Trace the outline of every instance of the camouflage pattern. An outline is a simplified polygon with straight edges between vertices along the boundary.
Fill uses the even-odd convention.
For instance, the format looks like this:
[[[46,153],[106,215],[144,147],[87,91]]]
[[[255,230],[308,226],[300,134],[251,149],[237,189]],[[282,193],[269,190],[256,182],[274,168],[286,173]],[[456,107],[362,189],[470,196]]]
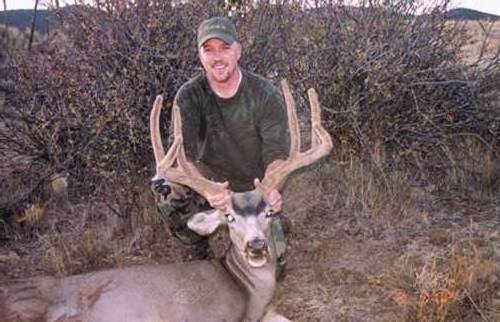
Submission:
[[[288,243],[286,235],[283,226],[282,222],[282,218],[283,214],[280,214],[273,217],[272,226],[272,235],[274,242],[276,250],[277,258],[278,265],[277,266],[276,277],[278,281],[283,279],[285,275],[285,269],[287,264],[288,250]]]
[[[179,241],[185,245],[194,245],[208,239],[206,237],[198,235],[187,227],[187,222],[191,217],[193,215],[199,212],[210,209],[208,202],[198,194],[191,190],[186,189],[187,193],[179,197],[174,198],[170,195],[166,200],[158,205],[158,209],[161,219],[167,222],[167,224],[171,232]]]

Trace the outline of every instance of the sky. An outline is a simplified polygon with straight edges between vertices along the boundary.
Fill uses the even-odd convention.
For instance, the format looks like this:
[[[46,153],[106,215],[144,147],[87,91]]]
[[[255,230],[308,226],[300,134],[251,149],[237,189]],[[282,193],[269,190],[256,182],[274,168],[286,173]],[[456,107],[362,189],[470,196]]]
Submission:
[[[492,14],[500,15],[500,0],[452,0],[453,6],[458,7],[462,7],[469,8]],[[25,9],[34,7],[35,0],[7,0],[7,9]],[[72,3],[75,1],[69,0],[59,0],[60,4],[67,3]],[[52,1],[50,0],[40,0],[43,9],[43,4]]]

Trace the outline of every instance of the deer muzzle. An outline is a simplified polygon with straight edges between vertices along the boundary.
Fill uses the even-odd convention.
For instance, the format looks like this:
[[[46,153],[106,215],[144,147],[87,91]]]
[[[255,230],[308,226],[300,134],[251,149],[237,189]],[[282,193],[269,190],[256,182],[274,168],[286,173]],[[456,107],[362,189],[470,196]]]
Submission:
[[[264,265],[268,262],[269,258],[269,254],[270,254],[268,246],[264,239],[255,238],[247,243],[246,248],[246,255],[248,263],[253,267],[260,267]]]

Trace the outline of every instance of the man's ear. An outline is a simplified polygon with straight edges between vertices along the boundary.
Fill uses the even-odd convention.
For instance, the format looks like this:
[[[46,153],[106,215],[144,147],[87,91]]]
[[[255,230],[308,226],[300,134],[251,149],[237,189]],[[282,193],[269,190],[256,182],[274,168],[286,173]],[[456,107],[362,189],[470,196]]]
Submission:
[[[214,232],[220,225],[225,223],[224,215],[220,210],[211,210],[207,211],[198,213],[194,215],[188,220],[187,225],[189,228],[198,234],[204,236],[208,235]]]
[[[242,53],[242,47],[240,43],[238,42],[237,42],[234,44],[238,47],[236,47],[237,51],[237,59],[239,62],[240,57],[241,59]]]

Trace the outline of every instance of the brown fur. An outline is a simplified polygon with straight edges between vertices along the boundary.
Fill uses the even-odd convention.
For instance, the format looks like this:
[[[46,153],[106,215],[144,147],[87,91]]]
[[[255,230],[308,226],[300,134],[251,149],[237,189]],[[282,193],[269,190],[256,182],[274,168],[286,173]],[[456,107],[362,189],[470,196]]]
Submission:
[[[93,287],[84,289],[79,292],[77,306],[79,310],[86,311],[91,309],[99,299],[103,293],[110,289],[108,288],[112,282],[112,280],[104,280],[100,285]]]
[[[73,316],[69,316],[65,314],[65,315],[62,316],[56,319],[54,322],[84,322],[84,321]]]

